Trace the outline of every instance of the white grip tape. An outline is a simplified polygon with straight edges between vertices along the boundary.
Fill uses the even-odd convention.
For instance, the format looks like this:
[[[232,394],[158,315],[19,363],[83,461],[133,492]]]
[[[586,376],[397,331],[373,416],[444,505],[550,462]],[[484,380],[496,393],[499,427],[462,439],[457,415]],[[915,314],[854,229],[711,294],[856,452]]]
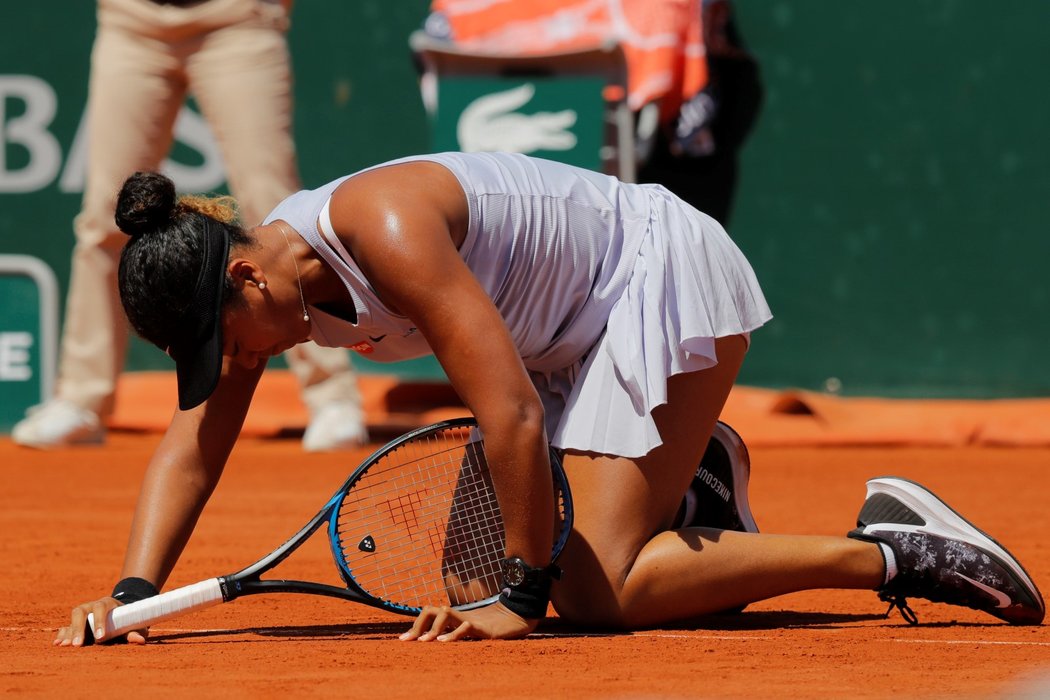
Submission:
[[[108,613],[104,639],[109,640],[125,634],[130,631],[144,628],[179,615],[224,602],[219,579],[215,578],[183,587],[132,603],[115,608]],[[88,621],[91,630],[95,629],[93,615],[89,614]]]

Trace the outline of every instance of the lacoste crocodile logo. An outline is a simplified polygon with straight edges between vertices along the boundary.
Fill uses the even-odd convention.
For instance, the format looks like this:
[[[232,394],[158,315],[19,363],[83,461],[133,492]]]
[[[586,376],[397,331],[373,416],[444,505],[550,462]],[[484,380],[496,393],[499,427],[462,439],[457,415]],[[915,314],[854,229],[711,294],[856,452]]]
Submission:
[[[539,111],[530,115],[514,111],[530,102],[535,94],[535,86],[527,83],[515,88],[479,97],[464,109],[457,124],[457,136],[461,149],[466,152],[491,151],[506,151],[528,153],[538,150],[563,151],[576,147],[577,139],[570,129],[577,121],[577,113],[569,109],[553,112]]]

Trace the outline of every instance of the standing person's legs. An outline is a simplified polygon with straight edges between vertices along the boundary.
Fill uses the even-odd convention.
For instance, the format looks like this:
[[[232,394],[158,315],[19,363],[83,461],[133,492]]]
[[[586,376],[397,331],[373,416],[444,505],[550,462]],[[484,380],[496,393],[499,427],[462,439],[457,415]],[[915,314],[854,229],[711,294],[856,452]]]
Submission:
[[[241,207],[243,222],[249,226],[257,225],[276,203],[300,188],[292,130],[292,75],[285,33],[287,18],[280,4],[257,4],[260,10],[248,19],[240,18],[230,26],[210,32],[187,61],[194,93],[223,150],[230,184]],[[358,446],[367,440],[357,383],[346,349],[324,348],[311,343],[298,346],[285,353],[285,358],[299,382],[311,419],[303,444],[309,450],[324,450]]]
[[[668,381],[668,403],[652,412],[664,443],[644,457],[633,460],[581,453],[566,454],[565,466],[574,496],[575,530],[560,561],[566,573],[554,588],[554,604],[561,616],[575,622],[618,627],[637,627],[697,616],[784,593],[814,587],[875,588],[884,576],[883,558],[876,546],[843,538],[759,535],[694,528],[666,532],[736,377],[745,352],[744,338],[735,336],[716,341],[718,364],[707,370],[677,375]]]
[[[176,65],[159,44],[101,23],[92,52],[88,107],[88,166],[82,209],[73,223],[76,237],[60,353],[56,399],[18,425],[12,435],[21,444],[40,446],[99,441],[104,433],[100,422],[112,412],[117,378],[123,366],[128,332],[116,285],[119,257],[126,238],[114,225],[115,198],[125,178],[136,170],[156,169],[171,145],[173,125],[186,90]]]
[[[230,188],[238,203],[243,224],[248,227],[257,225],[275,205],[301,188],[292,129],[293,113],[293,82],[284,26],[286,19],[280,5],[249,0],[228,4],[229,16],[219,15],[212,8],[206,19],[217,26],[186,48],[186,67],[191,90],[220,146]],[[252,6],[260,7],[258,13],[249,11]],[[269,14],[261,13],[264,6]]]
[[[102,27],[93,52],[89,99],[89,157],[83,208],[73,224],[77,236],[60,364],[59,396],[104,416],[112,411],[115,383],[124,361],[128,332],[116,285],[117,264],[127,236],[116,229],[113,216],[116,197],[125,178],[137,170],[156,169],[169,150],[173,139],[173,125],[186,90],[177,63],[154,42]]]
[[[302,388],[302,398],[309,411],[311,419],[303,438],[303,447],[310,451],[323,451],[355,447],[367,442],[368,437],[357,376],[352,367],[348,352],[341,348],[322,347],[312,342],[296,345],[283,355]]]

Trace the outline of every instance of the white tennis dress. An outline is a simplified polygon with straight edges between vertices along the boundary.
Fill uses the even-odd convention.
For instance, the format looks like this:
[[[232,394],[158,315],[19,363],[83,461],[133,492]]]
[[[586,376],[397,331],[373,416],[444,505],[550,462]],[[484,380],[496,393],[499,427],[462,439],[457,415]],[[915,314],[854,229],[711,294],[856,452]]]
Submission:
[[[716,221],[683,203],[661,186],[626,184],[605,175],[559,163],[506,153],[445,153],[404,158],[374,168],[421,160],[438,163],[452,172],[464,190],[469,209],[469,227],[459,253],[499,310],[545,406],[548,437],[555,447],[629,457],[640,457],[662,443],[650,412],[666,401],[667,378],[678,373],[705,369],[717,363],[713,339],[753,331],[772,317],[750,264]],[[278,205],[263,222],[287,221],[341,277],[358,313],[356,324],[311,308],[312,340],[322,345],[348,347],[376,361],[398,361],[432,353],[411,320],[387,309],[332,229],[327,209],[333,191],[352,174],[313,190],[297,192]]]

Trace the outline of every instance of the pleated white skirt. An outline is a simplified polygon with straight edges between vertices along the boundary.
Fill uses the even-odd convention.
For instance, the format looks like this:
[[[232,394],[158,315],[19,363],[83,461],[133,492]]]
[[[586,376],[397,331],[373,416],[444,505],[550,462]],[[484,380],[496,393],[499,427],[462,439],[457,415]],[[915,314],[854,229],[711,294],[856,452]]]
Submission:
[[[651,414],[653,409],[667,402],[667,379],[676,374],[710,368],[717,363],[714,339],[751,332],[773,318],[752,268],[718,222],[673,197],[661,188],[651,188],[652,218],[624,293],[612,308],[604,333],[583,360],[559,372],[531,374],[546,409],[548,437],[555,447],[631,458],[643,456],[662,443]]]

